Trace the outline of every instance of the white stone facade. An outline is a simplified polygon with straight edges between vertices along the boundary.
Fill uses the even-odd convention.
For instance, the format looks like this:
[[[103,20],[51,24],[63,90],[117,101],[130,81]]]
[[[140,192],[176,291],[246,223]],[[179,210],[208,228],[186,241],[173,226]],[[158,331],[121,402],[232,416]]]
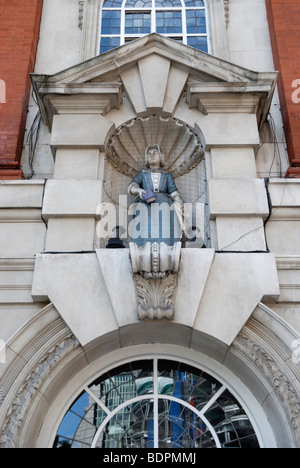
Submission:
[[[127,356],[162,354],[188,358],[229,380],[252,414],[262,447],[300,447],[300,372],[297,343],[300,338],[300,243],[300,181],[284,179],[287,159],[273,65],[264,0],[211,1],[210,12],[212,55],[199,52],[154,33],[101,56],[92,53],[97,39],[94,13],[99,11],[100,3],[95,0],[45,0],[35,73],[32,77],[35,100],[31,99],[27,127],[28,131],[38,109],[42,114],[34,159],[31,164],[27,135],[23,155],[23,167],[27,180],[0,183],[0,284],[1,342],[5,342],[5,359],[0,360],[0,447],[50,447],[65,411],[80,392],[81,387],[107,367],[115,365]],[[174,316],[172,320],[138,320],[138,299],[128,249],[105,250],[98,237],[99,206],[106,198],[105,184],[128,184],[126,148],[121,151],[116,179],[109,180],[109,141],[127,122],[146,122],[149,116],[179,121],[205,144],[205,156],[207,207],[206,229],[209,234],[207,249],[193,248],[191,244],[181,250],[180,266],[176,286],[173,290]],[[172,140],[172,127],[166,139]],[[189,191],[188,181],[181,184]]]

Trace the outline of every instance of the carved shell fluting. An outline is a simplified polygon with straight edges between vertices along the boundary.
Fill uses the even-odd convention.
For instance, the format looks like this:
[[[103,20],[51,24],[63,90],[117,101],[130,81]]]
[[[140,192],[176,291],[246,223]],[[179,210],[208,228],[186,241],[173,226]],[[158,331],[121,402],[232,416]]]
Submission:
[[[165,155],[166,169],[172,173],[174,178],[184,175],[194,168],[203,158],[205,150],[204,138],[200,135],[196,135],[191,127],[175,118],[152,115],[148,117],[138,117],[119,127],[109,140],[106,150],[107,157],[114,166],[122,173],[131,178],[135,176],[137,172],[145,167],[145,150],[150,145],[158,144]]]

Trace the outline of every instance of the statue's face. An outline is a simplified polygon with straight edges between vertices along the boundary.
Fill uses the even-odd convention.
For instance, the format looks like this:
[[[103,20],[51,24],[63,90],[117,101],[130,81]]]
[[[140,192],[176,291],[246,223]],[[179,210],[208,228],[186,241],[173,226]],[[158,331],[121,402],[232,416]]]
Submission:
[[[148,158],[150,166],[153,165],[160,165],[161,160],[161,156],[159,151],[155,149],[148,151]]]

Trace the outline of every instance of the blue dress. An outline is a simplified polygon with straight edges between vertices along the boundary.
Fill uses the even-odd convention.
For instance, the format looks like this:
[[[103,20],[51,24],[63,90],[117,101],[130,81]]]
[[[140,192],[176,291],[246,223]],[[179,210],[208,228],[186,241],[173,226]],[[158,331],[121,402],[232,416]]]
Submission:
[[[167,171],[162,169],[154,170],[140,170],[130,183],[129,188],[133,185],[137,186],[145,190],[150,190],[155,193],[156,199],[153,203],[149,204],[139,197],[135,201],[133,212],[133,219],[131,228],[129,233],[131,236],[131,241],[140,246],[144,245],[148,242],[152,243],[156,242],[159,243],[163,242],[170,246],[179,241],[182,235],[182,229],[176,214],[174,206],[174,194],[179,194],[172,175]],[[151,173],[160,172],[160,178],[158,191],[154,190]]]

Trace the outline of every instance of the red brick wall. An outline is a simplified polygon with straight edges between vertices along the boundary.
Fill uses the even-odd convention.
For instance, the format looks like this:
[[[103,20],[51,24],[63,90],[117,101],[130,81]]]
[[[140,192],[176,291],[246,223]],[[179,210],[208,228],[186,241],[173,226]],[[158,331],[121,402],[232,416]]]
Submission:
[[[266,0],[267,11],[275,66],[279,72],[278,85],[284,124],[291,168],[287,171],[287,177],[300,177],[300,94],[297,90],[300,86],[296,84],[295,80],[300,80],[300,0]],[[293,88],[293,84],[297,86]]]
[[[34,69],[35,58],[38,39],[42,5],[42,0],[0,0],[0,80],[4,80],[6,91],[6,100],[3,104],[3,85],[2,89],[2,104],[0,110],[0,179],[18,179],[23,178],[23,174],[19,167],[22,150],[30,90],[30,79],[29,75]]]

